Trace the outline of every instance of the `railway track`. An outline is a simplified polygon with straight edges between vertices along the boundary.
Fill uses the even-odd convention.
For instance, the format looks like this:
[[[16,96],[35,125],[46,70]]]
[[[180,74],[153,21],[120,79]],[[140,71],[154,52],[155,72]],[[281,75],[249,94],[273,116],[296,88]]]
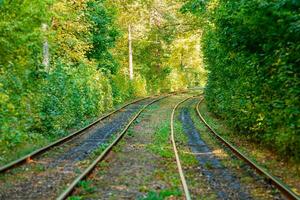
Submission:
[[[108,118],[112,115],[117,113],[128,106],[138,104],[144,101],[136,111],[133,111],[129,121],[126,121],[126,125],[123,125],[121,129],[117,133],[114,138],[102,140],[110,143],[104,143],[107,145],[105,149],[102,149],[100,153],[94,156],[88,164],[83,167],[81,171],[64,183],[64,186],[67,186],[61,194],[62,189],[60,189],[58,193],[56,189],[55,197],[48,197],[51,198],[56,198],[59,200],[67,199],[78,186],[81,181],[87,179],[89,175],[95,168],[108,154],[118,143],[123,137],[132,124],[148,106],[164,98],[171,96],[171,94],[160,97],[153,98],[149,97],[140,99],[127,104],[116,110],[98,119],[98,120],[82,129],[45,147],[23,157],[1,168],[1,174],[23,164],[29,159],[34,158],[39,159],[39,156],[55,147],[69,142],[73,142],[78,137],[83,137],[88,129],[99,123],[101,121]],[[170,136],[178,170],[185,198],[188,200],[192,199],[182,166],[176,144],[174,127],[175,115],[176,111],[181,104],[191,99],[196,104],[195,109],[197,114],[203,123],[207,127],[214,137],[216,137],[223,145],[227,147],[239,158],[246,162],[251,167],[268,180],[288,199],[294,199],[299,200],[300,198],[287,186],[278,179],[270,174],[256,163],[254,162],[221,136],[212,128],[208,124],[200,113],[199,107],[203,99],[201,99],[197,104],[194,96],[190,96],[180,101],[173,107],[170,119]],[[194,156],[201,156],[205,154],[199,154],[195,153]],[[44,199],[42,198],[31,198],[34,199]],[[100,138],[92,138],[92,140],[98,139]],[[231,187],[229,183],[227,187]],[[1,189],[0,192],[0,200],[1,196]],[[70,165],[71,167],[76,165]],[[63,187],[57,186],[61,188]]]
[[[62,194],[61,193],[57,199],[58,200],[62,200],[67,199],[67,198],[77,186],[81,180],[85,179],[93,170],[97,165],[100,161],[102,161],[105,157],[113,148],[113,147],[117,145],[119,141],[120,141],[127,131],[132,124],[146,108],[152,104],[169,96],[169,95],[153,100],[148,104],[143,107],[130,121],[122,131],[110,144],[93,162],[93,163],[86,168],[83,173],[82,173],[66,188]]]
[[[48,145],[34,151],[24,156],[1,167],[0,168],[0,173],[3,173],[18,166],[27,162],[27,161],[32,159],[38,156],[55,147],[65,143],[85,133],[85,131],[101,121],[108,118],[114,114],[120,111],[126,107],[133,104],[149,98],[150,97],[145,97],[126,104],[122,106],[122,107],[107,114],[101,117],[92,123],[77,131],[67,136],[55,141],[52,143]]]
[[[200,119],[205,125],[209,130],[212,135],[225,146],[231,150],[235,155],[246,163],[253,169],[258,172],[258,173],[264,177],[273,185],[280,191],[281,191],[284,196],[288,199],[295,200],[300,200],[300,197],[296,194],[284,183],[279,179],[271,174],[263,168],[257,163],[243,153],[236,147],[224,138],[219,134],[209,125],[201,114],[199,108],[199,107],[203,100],[203,97],[196,105],[195,110],[196,108],[196,112]]]
[[[250,167],[256,171],[265,178],[267,179],[267,183],[270,183],[276,187],[282,194],[282,195],[288,199],[295,200],[299,200],[300,197],[296,194],[285,184],[280,180],[269,173],[264,169],[257,164],[235,147],[229,142],[217,133],[214,129],[210,127],[201,114],[199,110],[199,106],[203,100],[202,98],[196,105],[195,109],[197,114],[203,123],[209,130],[211,134],[221,142],[224,146],[229,148],[237,157],[247,163]],[[191,196],[187,182],[183,171],[178,152],[178,148],[177,148],[174,134],[174,118],[176,110],[180,105],[194,97],[188,97],[177,104],[173,109],[171,117],[171,140],[178,170],[180,177],[181,182],[185,197],[185,199],[190,200]],[[235,180],[234,175],[231,175],[230,172],[225,169],[225,173],[227,178],[231,176],[234,178],[230,181],[235,182],[239,180]],[[242,195],[244,199],[252,199],[247,193],[242,192],[238,195]],[[204,153],[194,153],[195,156],[204,156],[210,152]],[[193,146],[190,148],[195,148],[198,144],[188,141]],[[203,150],[203,144],[200,140],[199,148]],[[195,138],[194,139],[192,135],[190,139],[195,141],[200,138]],[[206,156],[204,159],[204,163],[208,161]],[[229,182],[227,187],[231,187]],[[235,193],[239,191],[233,191]],[[227,196],[226,198],[231,198]]]
[[[41,175],[41,179],[37,178],[34,173],[29,175],[32,176],[27,180],[20,183],[17,181],[13,187],[6,190],[5,188],[0,189],[0,199],[41,199],[50,198],[52,199],[60,193],[62,188],[72,182],[69,187],[69,192],[64,192],[64,196],[60,195],[59,199],[63,199],[63,196],[67,197],[70,192],[72,186],[75,188],[77,184],[81,179],[85,178],[95,165],[99,162],[122,137],[130,126],[146,107],[163,98],[171,95],[165,95],[167,96],[151,98],[149,97],[136,100],[123,106],[119,109],[112,112],[99,119],[95,122],[77,132],[70,135],[34,152],[23,157],[3,167],[1,172],[5,176],[7,171],[25,163],[28,158],[35,158],[39,164],[40,160],[45,160],[50,163],[46,165],[46,173]],[[106,131],[111,132],[115,128],[114,136],[117,136],[113,143],[106,148],[97,159],[92,162],[95,156],[82,159],[88,161],[87,163],[81,165],[81,160],[77,160],[78,155],[85,155],[85,153],[81,147],[89,147],[101,144],[95,142],[95,141],[106,142],[111,141],[113,134],[108,135]],[[105,128],[105,124],[100,124],[103,129],[100,133],[105,135],[106,138],[99,138],[99,132],[97,137],[93,137],[93,134],[87,132],[91,129],[95,129],[97,134],[97,125],[105,119],[112,120],[107,122],[111,123],[110,128]],[[61,146],[68,146],[67,150],[63,149],[57,152],[67,155],[57,162],[56,155],[50,155],[51,159],[43,159],[51,152],[55,150],[61,148]],[[127,122],[123,125],[118,125],[120,130],[115,129],[116,121],[109,118],[114,114],[117,115],[113,118],[120,117]],[[8,173],[8,176],[19,176],[28,173],[27,169],[22,167],[23,173],[19,170],[16,172]],[[42,182],[42,186],[35,186],[38,182]],[[93,151],[89,151],[87,156],[94,153]],[[47,184],[50,184],[50,188],[47,188]],[[74,159],[75,160],[66,160],[64,159]],[[56,162],[59,164],[51,165]],[[81,174],[78,176],[79,170]],[[73,177],[77,177],[75,181]],[[132,115],[127,114],[132,112]],[[75,148],[79,151],[74,151]],[[109,136],[111,139],[107,140]],[[121,134],[115,134],[121,132]],[[81,148],[77,148],[78,145]],[[50,151],[53,147],[54,149]]]

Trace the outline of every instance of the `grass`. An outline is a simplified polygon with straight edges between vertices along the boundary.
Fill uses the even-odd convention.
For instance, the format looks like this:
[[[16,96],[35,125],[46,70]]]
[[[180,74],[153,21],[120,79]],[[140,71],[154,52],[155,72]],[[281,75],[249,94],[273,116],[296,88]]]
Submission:
[[[92,182],[88,180],[83,180],[79,182],[79,186],[81,187],[83,191],[87,193],[91,193],[95,191],[96,189],[95,187],[91,186],[92,184]]]
[[[79,196],[71,196],[67,199],[70,200],[82,200],[83,198]]]
[[[153,142],[147,145],[146,148],[153,152],[155,154],[159,155],[161,158],[161,163],[164,167],[161,169],[156,169],[155,172],[155,176],[157,179],[164,180],[164,181],[169,183],[170,185],[170,190],[178,190],[178,188],[182,186],[181,185],[180,179],[177,171],[176,164],[174,161],[174,153],[171,146],[170,141],[170,125],[169,121],[165,121],[157,128],[155,133],[154,136]]]
[[[176,197],[180,197],[182,194],[180,190],[176,189],[171,190],[169,189],[164,189],[166,190],[162,190],[159,192],[152,191],[148,192],[147,196],[146,197],[138,198],[138,200],[163,200],[167,198]]]
[[[89,194],[93,193],[96,189],[96,188],[92,186],[92,182],[89,180],[83,180],[79,182],[79,188],[78,188],[79,190],[84,192],[85,194]],[[78,200],[85,199],[81,196],[76,195],[68,197],[68,200]]]
[[[154,135],[154,138],[153,143],[149,144],[147,147],[148,149],[154,153],[159,155],[163,158],[173,158],[174,155],[169,142],[170,136],[170,124],[168,121],[167,123],[163,123],[157,130]]]

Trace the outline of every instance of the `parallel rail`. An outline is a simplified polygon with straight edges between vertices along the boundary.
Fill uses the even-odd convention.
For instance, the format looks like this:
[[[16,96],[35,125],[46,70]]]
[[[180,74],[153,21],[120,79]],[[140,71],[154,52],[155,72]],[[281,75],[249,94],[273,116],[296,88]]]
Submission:
[[[241,159],[243,160],[260,174],[267,178],[277,189],[281,191],[283,195],[289,199],[294,200],[300,200],[300,197],[296,194],[284,183],[279,179],[268,172],[251,159],[244,154],[238,149],[225,139],[221,136],[209,125],[201,114],[199,110],[199,106],[203,100],[202,98],[197,104],[196,107],[196,111],[198,115],[201,120],[210,131],[214,137],[216,137],[220,142],[226,146],[236,155]]]
[[[134,116],[123,130],[109,146],[94,160],[92,164],[87,167],[85,171],[78,176],[68,187],[68,188],[64,190],[64,192],[56,199],[58,200],[62,200],[67,199],[69,195],[73,192],[79,183],[81,181],[85,179],[95,168],[99,162],[103,160],[106,156],[113,148],[113,147],[117,145],[118,143],[123,137],[132,124],[140,115],[147,107],[156,102],[163,99],[168,97],[172,95],[167,95],[160,98],[156,99],[152,101],[146,105]]]
[[[54,147],[62,144],[72,139],[85,133],[85,131],[99,122],[105,119],[118,112],[124,108],[128,106],[146,99],[151,98],[149,97],[144,97],[146,98],[141,98],[133,101],[124,105],[120,108],[109,113],[104,116],[101,117],[92,123],[79,130],[50,144],[34,151],[20,158],[5,165],[1,167],[0,168],[0,173],[3,173],[20,165],[26,163],[27,160],[35,157],[42,154],[47,151]]]
[[[175,112],[179,105],[192,98],[194,97],[189,97],[181,101],[177,104],[174,107],[172,111],[170,122],[171,134],[171,140],[173,148],[173,150],[175,155],[176,161],[177,166],[181,181],[182,185],[185,195],[186,200],[191,200],[191,196],[186,181],[182,168],[178,152],[176,145],[174,134],[174,118]]]

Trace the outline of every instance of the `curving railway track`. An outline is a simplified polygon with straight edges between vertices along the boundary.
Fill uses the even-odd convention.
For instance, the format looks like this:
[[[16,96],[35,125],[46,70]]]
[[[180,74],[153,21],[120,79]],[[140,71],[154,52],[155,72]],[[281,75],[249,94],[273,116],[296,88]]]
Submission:
[[[51,149],[55,147],[63,144],[75,138],[80,136],[85,133],[85,131],[103,120],[104,120],[110,117],[114,114],[129,106],[130,105],[137,103],[141,101],[149,98],[150,97],[145,97],[126,104],[124,105],[120,108],[109,113],[104,116],[101,117],[94,122],[77,131],[50,144],[34,151],[20,158],[5,165],[0,167],[0,173],[3,173],[27,162]]]
[[[212,163],[217,170],[202,168],[202,173],[208,177],[215,177],[209,180],[209,184],[212,184],[217,194],[218,198],[223,199],[252,199],[247,191],[243,189],[239,182],[232,173],[222,166],[217,158],[215,158],[207,145],[201,139],[191,119],[187,113],[188,111],[183,109],[181,113],[180,117],[184,131],[188,135],[190,148],[195,156],[199,161],[200,165],[204,166],[208,163]],[[196,104],[195,109],[197,114],[201,121],[209,130],[213,137],[223,144],[223,147],[229,148],[238,158],[242,160],[250,167],[260,174],[264,180],[264,184],[271,184],[281,192],[286,199],[299,200],[300,197],[296,194],[285,184],[281,180],[274,176],[264,169],[257,163],[253,161],[215,131],[204,119],[199,110],[199,106],[203,99],[202,99]],[[180,176],[183,192],[184,190],[185,199],[189,200],[192,199],[188,184],[189,181],[185,177],[183,168],[179,156],[180,149],[176,146],[176,142],[174,130],[175,113],[179,106],[185,102],[193,98],[194,97],[188,97],[174,106],[171,117],[171,140],[178,170]],[[221,181],[223,184],[219,185]]]
[[[107,154],[111,151],[113,147],[117,145],[119,141],[120,141],[131,125],[147,107],[156,102],[167,97],[168,96],[166,96],[158,99],[156,99],[152,101],[143,107],[130,121],[122,131],[122,132],[118,134],[118,135],[110,144],[92,163],[92,164],[87,167],[84,171],[84,172],[79,175],[64,191],[57,199],[58,200],[63,200],[67,198],[72,192],[74,190],[81,180],[85,179],[93,170],[99,162],[103,160]]]
[[[1,168],[1,175],[7,181],[0,183],[0,199],[53,199],[59,196],[58,199],[62,199],[66,198],[81,179],[85,178],[97,163],[102,160],[105,156],[122,137],[130,126],[143,111],[150,105],[159,100],[168,96],[160,97],[149,97],[137,100],[127,104],[117,110],[110,113],[99,119],[95,122],[77,132],[70,135],[34,152],[23,157]],[[68,188],[60,195],[59,195],[66,186]],[[114,141],[107,147],[106,147],[112,139]],[[30,159],[30,164],[25,163]],[[11,180],[14,184],[9,184]],[[14,179],[18,176],[18,180]],[[100,156],[95,155],[100,153]]]
[[[52,199],[63,200],[68,198],[80,184],[82,180],[90,179],[89,175],[95,170],[100,162],[103,161],[112,150],[122,139],[128,130],[145,109],[154,103],[173,95],[168,95],[142,98],[127,104],[116,110],[100,118],[91,124],[74,133],[6,165],[0,168],[0,195],[0,199]],[[193,96],[185,97],[179,101],[175,101],[170,107],[170,138],[172,151],[174,152],[176,164],[181,184],[185,199],[190,200],[195,198],[193,191],[189,186],[191,176],[185,176],[186,163],[182,163],[180,156],[182,152],[180,148],[184,145],[191,150],[191,154],[199,161],[199,165],[205,177],[210,177],[207,183],[211,186],[219,199],[253,199],[248,190],[240,181],[231,170],[223,166],[216,156],[214,156],[209,146],[201,138],[201,133],[198,132],[190,115],[188,109],[195,103],[195,112],[201,121],[207,128],[214,138],[222,144],[220,148],[229,149],[235,155],[258,173],[265,180],[263,184],[271,184],[277,188],[284,196],[287,199],[299,200],[300,198],[286,185],[280,180],[272,175],[253,161],[214,130],[206,121],[200,112],[199,107],[203,99],[196,103],[199,97]],[[176,141],[176,134],[181,134],[174,129],[176,119],[182,122],[182,130],[186,135],[188,140],[186,144],[182,144],[182,141]],[[207,163],[213,163],[213,167],[207,167]],[[186,106],[182,106],[188,102],[192,102]],[[277,200],[282,198],[276,195]]]

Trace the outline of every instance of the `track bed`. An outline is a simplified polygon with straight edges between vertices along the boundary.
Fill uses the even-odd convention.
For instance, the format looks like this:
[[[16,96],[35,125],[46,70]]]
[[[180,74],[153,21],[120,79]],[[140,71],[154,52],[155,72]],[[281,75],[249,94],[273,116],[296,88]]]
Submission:
[[[123,129],[133,115],[137,112],[144,106],[153,100],[150,98],[125,107],[124,109],[101,121],[88,129],[81,135],[71,140],[64,144],[54,148],[33,160],[30,164],[26,164],[3,175],[1,175],[1,180],[6,180],[0,182],[0,199],[54,199],[64,187],[82,171],[93,159],[98,151],[101,151],[101,146],[108,142],[111,138]]]

